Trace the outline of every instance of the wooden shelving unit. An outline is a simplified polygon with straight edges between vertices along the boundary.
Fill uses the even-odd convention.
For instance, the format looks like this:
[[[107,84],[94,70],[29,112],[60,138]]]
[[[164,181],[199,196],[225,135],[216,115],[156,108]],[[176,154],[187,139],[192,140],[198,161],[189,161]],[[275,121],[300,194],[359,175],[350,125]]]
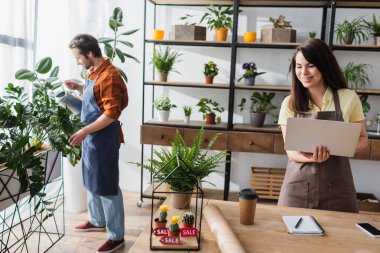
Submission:
[[[225,130],[227,130],[227,123],[223,122],[222,123],[213,125],[207,124],[206,125],[204,121],[197,121],[191,120],[189,124],[185,124],[182,120],[170,120],[167,122],[162,122],[157,119],[151,119],[145,122],[145,124],[151,125],[168,126],[177,127],[194,128],[198,129],[202,127],[206,129]]]
[[[181,87],[199,88],[216,89],[229,89],[229,84],[221,84],[217,83],[211,84],[200,83],[188,82],[167,82],[151,81],[147,81],[146,80],[145,85],[162,86]]]

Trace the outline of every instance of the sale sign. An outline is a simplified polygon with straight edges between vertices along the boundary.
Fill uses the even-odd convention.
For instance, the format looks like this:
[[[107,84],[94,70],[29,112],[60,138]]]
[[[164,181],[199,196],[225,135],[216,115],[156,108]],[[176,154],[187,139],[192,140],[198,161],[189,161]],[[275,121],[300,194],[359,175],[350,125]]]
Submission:
[[[153,234],[156,236],[164,236],[168,235],[168,229],[166,228],[156,228],[153,230]]]
[[[175,245],[180,244],[180,237],[174,236],[176,237],[168,236],[163,236],[160,240],[161,243],[165,245]]]
[[[194,237],[198,235],[198,231],[199,232],[197,228],[182,228],[181,227],[180,232],[181,237]]]

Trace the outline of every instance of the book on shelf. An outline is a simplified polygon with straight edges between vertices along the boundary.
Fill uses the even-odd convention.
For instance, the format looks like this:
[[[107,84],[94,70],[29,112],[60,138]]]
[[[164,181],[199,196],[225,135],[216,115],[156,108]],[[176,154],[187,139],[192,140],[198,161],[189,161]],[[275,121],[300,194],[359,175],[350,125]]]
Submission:
[[[285,225],[288,232],[289,233],[295,235],[323,235],[324,231],[322,227],[318,224],[317,220],[312,216],[282,216],[282,219]]]

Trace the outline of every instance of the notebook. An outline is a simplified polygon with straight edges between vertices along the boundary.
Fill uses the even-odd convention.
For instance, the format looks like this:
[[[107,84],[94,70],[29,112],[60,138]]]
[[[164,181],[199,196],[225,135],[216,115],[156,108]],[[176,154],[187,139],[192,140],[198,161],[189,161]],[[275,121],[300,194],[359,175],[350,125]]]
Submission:
[[[285,149],[288,150],[308,152],[313,152],[316,146],[324,145],[329,149],[330,155],[349,157],[353,157],[355,153],[356,147],[359,139],[360,133],[362,127],[361,123],[350,123],[337,121],[313,119],[297,118],[288,118],[286,128]]]
[[[324,231],[313,216],[282,216],[283,221],[286,226],[288,233],[296,235],[323,235]]]

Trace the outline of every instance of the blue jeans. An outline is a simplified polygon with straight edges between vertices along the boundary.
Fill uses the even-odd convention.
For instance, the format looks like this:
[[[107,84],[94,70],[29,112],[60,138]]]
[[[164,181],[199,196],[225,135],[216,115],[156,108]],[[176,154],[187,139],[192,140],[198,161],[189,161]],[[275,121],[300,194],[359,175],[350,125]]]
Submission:
[[[117,195],[109,196],[102,196],[94,194],[88,191],[88,200],[89,220],[92,224],[96,226],[101,227],[107,226],[108,231],[109,235],[109,240],[119,240],[124,239],[124,234],[125,230],[124,225],[124,214],[123,199],[120,187]]]

